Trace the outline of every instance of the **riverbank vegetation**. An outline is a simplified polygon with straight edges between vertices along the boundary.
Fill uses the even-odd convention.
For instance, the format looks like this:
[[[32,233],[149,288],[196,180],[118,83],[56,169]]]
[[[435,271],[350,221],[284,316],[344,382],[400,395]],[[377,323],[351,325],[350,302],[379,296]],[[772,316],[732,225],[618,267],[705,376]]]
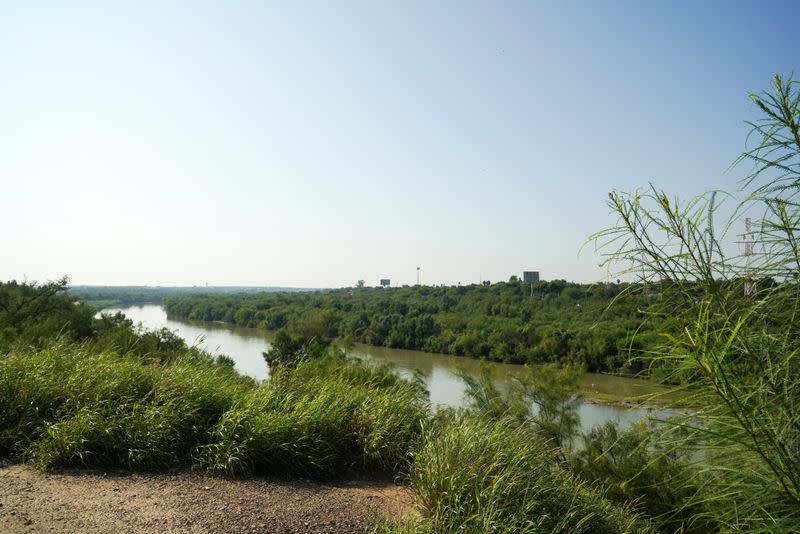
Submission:
[[[534,284],[532,296],[530,286],[513,279],[496,284],[447,287],[351,288],[292,294],[266,293],[173,296],[165,300],[165,308],[171,317],[223,322],[271,330],[288,328],[290,332],[320,338],[339,338],[366,344],[465,356],[507,363],[557,363],[583,365],[591,372],[639,373],[648,367],[640,357],[643,349],[654,345],[656,335],[646,312],[656,299],[656,293],[635,293],[627,283],[577,284],[558,280]]]
[[[628,507],[609,502],[598,488],[581,481],[556,461],[551,445],[519,421],[446,411],[434,416],[420,381],[402,379],[393,369],[346,358],[343,351],[331,345],[307,352],[290,343],[274,354],[271,378],[260,384],[237,373],[225,358],[215,358],[165,333],[140,331],[121,315],[91,317],[85,329],[70,330],[69,322],[86,317],[85,305],[74,302],[64,291],[66,281],[46,285],[0,284],[2,303],[17,302],[16,314],[0,315],[7,341],[0,355],[0,456],[24,460],[46,470],[71,467],[159,470],[181,467],[232,477],[271,475],[334,479],[355,471],[397,476],[410,481],[420,499],[420,514],[409,523],[391,528],[435,531],[460,525],[509,532],[522,525],[538,525],[537,530],[565,529],[598,532],[626,532],[640,525],[638,516]],[[529,452],[523,459],[509,465],[522,446]],[[478,474],[481,486],[473,484],[473,475]],[[17,321],[25,308],[27,320]],[[13,316],[16,327],[5,322]]]
[[[69,287],[70,294],[81,301],[90,305],[96,309],[110,308],[146,304],[162,304],[166,298],[176,296],[198,294],[216,294],[262,292],[272,292],[277,291],[290,293],[300,291],[307,291],[307,289],[273,287],[205,286],[177,287],[157,286],[98,286],[74,285]]]

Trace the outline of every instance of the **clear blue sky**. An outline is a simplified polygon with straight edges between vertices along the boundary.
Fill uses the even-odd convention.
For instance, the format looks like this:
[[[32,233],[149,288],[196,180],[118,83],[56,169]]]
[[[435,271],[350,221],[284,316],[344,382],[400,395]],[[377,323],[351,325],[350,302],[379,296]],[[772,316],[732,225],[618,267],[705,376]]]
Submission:
[[[111,284],[341,286],[388,277],[397,283],[412,283],[419,263],[424,284],[506,279],[524,269],[539,269],[544,277],[593,282],[605,276],[591,248],[577,255],[586,236],[611,223],[605,203],[609,189],[631,189],[652,182],[684,197],[712,188],[734,188],[741,173],[725,171],[745,145],[745,120],[756,114],[745,93],[766,88],[773,73],[800,70],[799,2],[750,2],[484,2],[245,3],[223,2],[53,2],[25,2],[0,4],[0,279],[49,279],[67,273],[75,283]]]

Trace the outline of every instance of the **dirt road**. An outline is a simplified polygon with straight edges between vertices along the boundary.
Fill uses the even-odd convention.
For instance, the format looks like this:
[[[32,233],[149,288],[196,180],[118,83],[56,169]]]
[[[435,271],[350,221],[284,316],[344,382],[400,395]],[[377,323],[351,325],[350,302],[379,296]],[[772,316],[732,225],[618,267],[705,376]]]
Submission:
[[[301,480],[264,479],[233,481],[180,471],[163,474],[134,474],[72,471],[55,474],[43,474],[29,467],[17,464],[0,468],[0,533],[38,532],[49,533],[247,533],[251,532],[298,533],[361,533],[383,517],[409,514],[411,498],[407,489],[388,482],[356,480],[330,485]]]

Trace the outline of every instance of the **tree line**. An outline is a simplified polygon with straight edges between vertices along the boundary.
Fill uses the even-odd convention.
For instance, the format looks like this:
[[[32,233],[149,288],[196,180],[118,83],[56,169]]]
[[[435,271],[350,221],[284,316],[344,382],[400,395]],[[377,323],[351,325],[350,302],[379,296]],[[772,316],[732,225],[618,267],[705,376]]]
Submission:
[[[197,294],[172,296],[165,300],[166,311],[171,317],[227,323],[270,330],[288,329],[294,334],[321,338],[338,338],[372,345],[456,355],[508,363],[546,363],[579,364],[594,372],[637,373],[647,368],[642,359],[633,357],[655,342],[656,335],[647,312],[660,293],[625,283],[578,284],[562,280],[542,281],[530,287],[513,277],[510,281],[492,284],[443,287],[421,286],[394,288],[343,288],[304,293]]]
[[[306,291],[310,289],[296,288],[233,286],[108,286],[74,285],[69,287],[70,294],[81,301],[90,304],[96,309],[100,309],[145,304],[161,304],[167,297],[190,294],[203,294],[265,292],[278,291],[283,292]]]

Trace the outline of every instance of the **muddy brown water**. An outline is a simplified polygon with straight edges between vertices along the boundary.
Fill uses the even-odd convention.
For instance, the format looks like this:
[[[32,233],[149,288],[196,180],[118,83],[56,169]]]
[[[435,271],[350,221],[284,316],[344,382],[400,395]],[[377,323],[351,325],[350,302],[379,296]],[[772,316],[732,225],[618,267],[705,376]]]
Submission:
[[[189,345],[197,345],[214,354],[224,354],[233,358],[237,370],[262,381],[270,375],[262,353],[269,348],[273,333],[267,331],[219,323],[169,318],[161,305],[142,305],[102,310],[104,314],[122,311],[127,317],[149,329],[166,327],[184,338]],[[477,376],[482,362],[473,359],[439,354],[358,344],[350,352],[355,356],[374,361],[393,363],[403,375],[411,376],[416,368],[422,372],[433,404],[458,407],[464,403],[465,385],[453,372],[459,367]],[[668,415],[668,411],[638,407],[634,408],[590,402],[580,402],[581,429],[585,430],[609,420],[617,421],[624,427],[646,415],[661,417]],[[626,396],[643,396],[658,392],[660,387],[646,380],[600,374],[586,373],[579,386],[590,396],[592,392]],[[489,363],[499,384],[507,383],[522,368],[512,364]]]

